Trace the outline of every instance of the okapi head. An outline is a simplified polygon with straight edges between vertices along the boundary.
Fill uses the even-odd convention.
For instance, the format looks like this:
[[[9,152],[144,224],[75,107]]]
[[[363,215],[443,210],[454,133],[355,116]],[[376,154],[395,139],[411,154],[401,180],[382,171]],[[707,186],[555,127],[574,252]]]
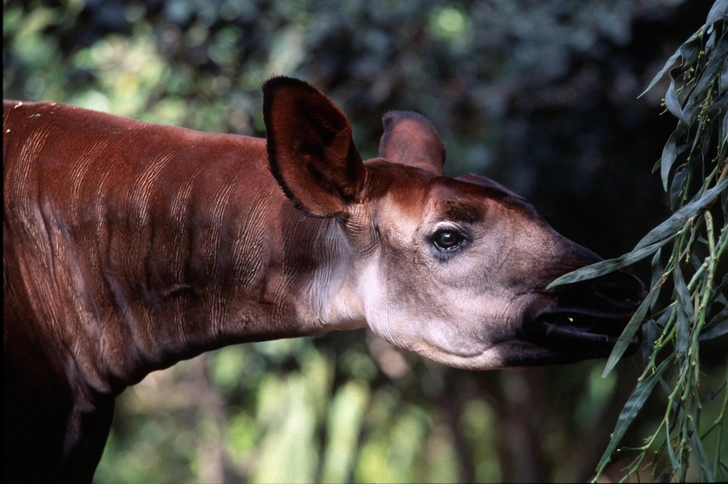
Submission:
[[[350,291],[339,303],[343,313],[359,314],[376,334],[393,344],[445,364],[461,368],[484,369],[571,362],[608,355],[631,316],[646,295],[641,281],[621,271],[590,281],[547,289],[549,284],[563,274],[601,260],[597,255],[557,233],[538,215],[532,205],[508,189],[488,179],[473,175],[451,178],[444,176],[445,147],[429,120],[412,112],[391,112],[383,118],[384,129],[378,157],[364,162],[353,143],[351,127],[345,115],[323,94],[302,81],[276,77],[264,85],[264,111],[270,169],[288,198],[308,216],[336,219],[346,240],[331,243],[348,247],[345,269]]]

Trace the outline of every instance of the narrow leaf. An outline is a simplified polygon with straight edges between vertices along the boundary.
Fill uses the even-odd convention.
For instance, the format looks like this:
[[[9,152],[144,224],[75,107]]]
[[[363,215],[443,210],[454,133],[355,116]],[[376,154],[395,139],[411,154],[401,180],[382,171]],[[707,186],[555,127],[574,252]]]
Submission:
[[[713,188],[706,191],[700,196],[684,206],[650,232],[638,243],[633,251],[653,244],[661,240],[674,235],[686,224],[688,220],[696,215],[701,210],[710,203],[724,190],[728,187],[728,178],[725,178]]]
[[[654,319],[649,319],[642,327],[642,335],[641,350],[644,368],[648,366],[650,358],[654,349],[654,345],[657,337],[657,325]]]
[[[670,199],[671,207],[673,211],[678,208],[680,200],[683,195],[684,189],[684,184],[685,180],[688,170],[683,168],[678,168],[674,176],[670,189]]]
[[[698,466],[699,476],[700,482],[715,482],[716,480],[711,470],[709,459],[705,451],[700,438],[695,438],[697,433],[695,433],[688,435],[687,442],[693,452],[693,456]]]
[[[720,151],[719,154],[719,158],[722,158],[726,156],[725,150],[728,150],[728,109],[724,114],[721,123],[721,129],[722,141],[719,146]],[[723,75],[725,88],[728,88],[728,61],[725,68]]]
[[[667,191],[668,187],[669,173],[677,157],[677,149],[676,145],[679,132],[676,129],[670,136],[663,149],[661,160],[661,176],[664,190]]]
[[[722,336],[728,333],[728,319],[726,319],[712,327],[708,330],[701,333],[699,337],[699,341],[705,341],[717,338]],[[724,318],[728,318],[728,309],[725,309],[718,315]]]
[[[680,264],[675,264],[674,275],[675,292],[677,293],[676,320],[676,350],[679,355],[684,355],[687,349],[690,339],[690,324],[694,314],[692,301],[681,271]]]
[[[660,290],[661,282],[664,272],[664,267],[661,260],[661,248],[656,251],[651,262],[652,274],[650,286],[652,288],[657,288],[658,292]],[[649,308],[653,309],[654,305]]]
[[[687,124],[692,125],[698,112],[699,105],[702,104],[702,98],[708,90],[708,86],[714,79],[720,75],[724,66],[723,62],[728,52],[728,42],[720,42],[717,47],[708,54],[709,60],[696,85],[685,104],[686,108],[684,112],[681,108],[682,118],[674,113],[677,117],[685,122],[685,118],[691,120]],[[667,106],[667,96],[666,98],[666,108]]]
[[[665,370],[669,367],[676,355],[671,354],[660,364],[654,372],[637,385],[634,391],[620,413],[616,426],[609,443],[597,467],[597,475],[601,474],[625,433],[660,379]]]
[[[688,314],[693,314],[693,304],[686,284],[682,275],[682,271],[679,264],[676,264],[674,271],[675,287],[678,294],[678,300],[680,304]]]
[[[673,80],[668,88],[665,97],[665,106],[670,113],[671,113],[681,121],[687,125],[690,125],[690,123],[685,115],[675,92],[675,86]]]
[[[689,329],[688,316],[683,307],[678,307],[676,310],[676,353],[681,356],[685,355],[689,341]]]
[[[657,73],[648,86],[637,98],[641,97],[645,94],[663,77],[666,72],[670,69],[677,63],[678,59],[681,55],[679,48],[666,62],[662,69]]]
[[[728,0],[716,0],[708,14],[706,21],[706,25],[710,27],[714,23],[721,19],[728,17]]]
[[[669,238],[647,247],[643,247],[638,250],[634,250],[618,258],[602,261],[576,270],[560,277],[551,283],[547,288],[548,289],[561,285],[592,279],[617,270],[632,264],[649,256],[666,244],[670,240]]]
[[[662,334],[668,330],[667,326],[674,310],[674,305],[669,305],[660,316],[656,322],[657,327]]]
[[[724,291],[728,286],[728,272],[723,277],[722,281],[718,286],[714,287],[713,295],[710,299],[709,304],[713,304],[715,302],[720,300],[721,295],[725,301]]]
[[[728,104],[728,99],[724,96],[719,98],[712,103],[706,108],[705,112],[707,116],[713,118],[716,114],[720,114],[723,110]],[[723,75],[727,75],[726,69],[728,66],[728,62],[724,62]],[[728,42],[725,43],[728,44]]]
[[[669,427],[666,426],[665,429],[666,438],[665,443],[670,463],[669,469],[670,468],[674,470],[680,467],[679,459],[677,458],[673,448],[672,441],[670,437],[670,432]]]
[[[661,248],[656,251],[651,262],[652,272],[651,284],[650,287],[654,287],[661,279],[663,275],[664,271],[664,267],[662,263],[661,256]]]
[[[618,339],[608,359],[603,372],[602,377],[606,377],[616,365],[632,341],[637,331],[640,327],[652,303],[659,293],[660,286],[652,288],[643,302],[634,314]]]

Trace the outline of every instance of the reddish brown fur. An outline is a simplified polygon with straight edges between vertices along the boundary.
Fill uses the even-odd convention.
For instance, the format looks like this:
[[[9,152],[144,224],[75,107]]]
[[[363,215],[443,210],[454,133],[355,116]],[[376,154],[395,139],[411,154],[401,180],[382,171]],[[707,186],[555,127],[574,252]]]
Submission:
[[[152,125],[60,104],[5,102],[3,121],[5,322],[4,336],[6,371],[6,415],[39,406],[33,421],[6,420],[6,457],[22,462],[13,449],[33,448],[39,455],[60,455],[64,422],[58,414],[58,400],[72,402],[83,394],[93,414],[108,408],[109,420],[114,396],[153,370],[223,345],[238,342],[313,334],[322,328],[301,325],[289,315],[295,314],[296,287],[319,265],[315,246],[322,225],[304,218],[287,201],[268,171],[264,140],[202,133],[184,129]],[[97,461],[104,446],[97,446],[91,456],[83,449],[66,452],[65,470],[71,462]],[[91,419],[78,431],[103,442],[109,427]],[[14,361],[37,366],[23,371],[22,379],[15,375]],[[68,408],[64,411],[84,421],[84,410]],[[55,387],[77,389],[75,397]],[[24,470],[41,469],[28,463]],[[27,139],[14,133],[29,133]],[[283,248],[289,239],[297,242]],[[91,475],[73,475],[83,480]]]

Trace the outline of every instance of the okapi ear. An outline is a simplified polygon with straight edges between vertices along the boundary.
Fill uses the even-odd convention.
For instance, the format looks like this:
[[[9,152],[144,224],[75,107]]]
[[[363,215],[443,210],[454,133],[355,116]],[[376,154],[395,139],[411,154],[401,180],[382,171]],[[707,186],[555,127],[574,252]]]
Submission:
[[[266,128],[267,148],[270,169],[287,196],[300,209],[311,215],[319,217],[329,217],[343,214],[350,203],[358,201],[365,179],[365,168],[360,155],[353,142],[351,126],[345,115],[323,94],[305,82],[293,78],[276,77],[263,84],[264,102],[263,110]]]
[[[383,118],[384,133],[381,139],[379,149],[379,156],[392,162],[419,168],[439,176],[444,174],[443,168],[445,161],[446,152],[445,147],[434,127],[428,119],[414,112],[393,111],[386,114]]]

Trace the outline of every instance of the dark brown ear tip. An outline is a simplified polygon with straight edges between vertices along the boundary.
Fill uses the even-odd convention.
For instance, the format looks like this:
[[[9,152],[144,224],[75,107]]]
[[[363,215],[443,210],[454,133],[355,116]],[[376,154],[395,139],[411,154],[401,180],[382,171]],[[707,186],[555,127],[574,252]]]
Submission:
[[[314,87],[305,81],[299,79],[283,76],[275,76],[265,81],[262,87],[263,92],[265,96],[272,94],[281,89],[298,89],[316,93],[320,92]]]

